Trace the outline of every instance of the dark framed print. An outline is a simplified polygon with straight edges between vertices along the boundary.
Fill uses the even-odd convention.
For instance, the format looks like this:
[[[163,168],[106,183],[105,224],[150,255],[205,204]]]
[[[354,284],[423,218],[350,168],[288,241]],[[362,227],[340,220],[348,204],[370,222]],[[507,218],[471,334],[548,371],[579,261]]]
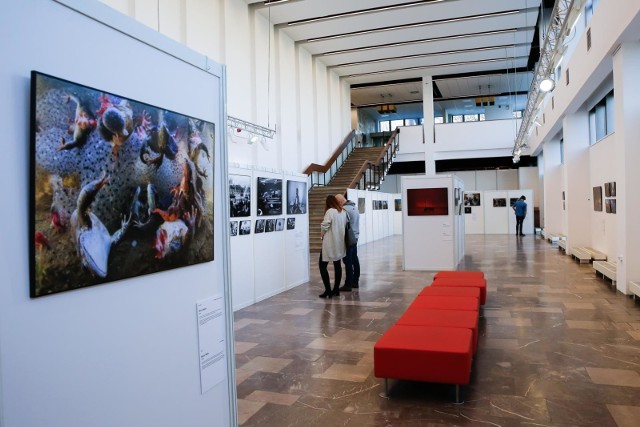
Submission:
[[[265,216],[282,215],[282,179],[257,177],[257,216]]]
[[[358,198],[358,210],[360,214],[364,214],[365,212],[365,207],[366,199],[364,198]]]
[[[493,201],[493,207],[506,207],[506,198],[494,198]]]
[[[465,214],[471,214],[472,212],[472,207],[468,206],[465,206]]]
[[[276,219],[268,219],[266,220],[265,221],[265,232],[273,232],[275,231],[276,223]]]
[[[611,197],[611,190],[610,183],[608,182],[606,183],[604,183],[604,192],[605,197]]]
[[[239,226],[238,221],[230,221],[230,236],[237,236],[238,234]]]
[[[250,235],[251,233],[251,220],[243,220],[241,221],[240,222],[239,231],[239,235]]]
[[[616,182],[614,181],[615,182],[610,182],[610,191],[611,197],[616,197]]]
[[[230,217],[246,217],[251,215],[251,176],[229,174],[229,186],[230,208]]]
[[[276,218],[275,231],[283,231],[284,229],[284,224],[285,222],[284,218],[278,218],[277,220]]]
[[[30,295],[36,297],[195,264],[213,260],[214,172],[215,124],[118,95],[34,71],[31,75],[31,118],[30,141],[31,156],[30,263],[31,274]]]
[[[257,219],[255,225],[255,233],[263,233],[265,230],[265,221],[267,220],[261,219]]]
[[[394,203],[395,211],[402,211],[402,199],[394,199]]]
[[[593,187],[593,197],[594,211],[601,211],[603,210],[602,197],[602,186],[595,186],[597,187]]]
[[[480,206],[481,204],[481,197],[479,192],[465,192],[464,195],[464,205],[467,206]]]
[[[434,188],[412,189],[407,189],[407,214],[410,216],[448,215],[448,188],[444,187],[445,188]]]
[[[509,199],[510,207],[513,207],[518,200],[520,199],[518,198],[511,198]]]
[[[303,182],[288,180],[287,183],[287,215],[304,214],[307,212],[307,183]]]
[[[295,229],[295,217],[291,218],[287,218],[287,230],[291,230]]]

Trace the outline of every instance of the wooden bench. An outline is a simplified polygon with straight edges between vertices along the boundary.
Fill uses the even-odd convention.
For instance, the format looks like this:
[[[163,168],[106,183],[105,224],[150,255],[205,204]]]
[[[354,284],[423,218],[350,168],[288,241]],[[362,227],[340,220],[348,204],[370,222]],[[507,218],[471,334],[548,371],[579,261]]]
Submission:
[[[606,261],[607,259],[607,255],[601,252],[600,252],[588,247],[582,248],[591,255],[592,260],[597,261]]]
[[[616,287],[615,286],[617,279],[617,267],[615,263],[607,261],[593,261],[593,268],[596,274],[600,273],[604,277],[609,278],[612,282],[612,287]]]
[[[575,247],[571,249],[571,253],[572,257],[578,260],[580,264],[585,263],[589,263],[591,260],[591,255],[590,253],[586,251],[584,247]]]
[[[564,251],[565,253],[567,252],[566,247],[566,240],[559,240],[558,243],[558,247],[559,251]]]
[[[635,301],[636,297],[640,297],[640,281],[630,281],[629,284],[629,289],[631,292]]]
[[[566,240],[566,236],[562,234],[552,233],[548,233],[544,235],[547,241],[553,244],[557,243],[561,240]]]

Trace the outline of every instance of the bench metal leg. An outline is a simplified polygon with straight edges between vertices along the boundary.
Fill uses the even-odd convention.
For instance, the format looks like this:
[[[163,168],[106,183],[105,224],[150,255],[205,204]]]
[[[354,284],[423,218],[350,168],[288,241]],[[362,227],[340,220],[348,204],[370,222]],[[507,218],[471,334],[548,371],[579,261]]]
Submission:
[[[384,392],[380,393],[379,396],[383,398],[388,399],[390,398],[388,391],[388,380],[386,377],[384,380],[384,388],[385,386]]]
[[[455,386],[455,404],[463,404],[464,402],[460,397],[460,386],[461,385],[457,384]]]

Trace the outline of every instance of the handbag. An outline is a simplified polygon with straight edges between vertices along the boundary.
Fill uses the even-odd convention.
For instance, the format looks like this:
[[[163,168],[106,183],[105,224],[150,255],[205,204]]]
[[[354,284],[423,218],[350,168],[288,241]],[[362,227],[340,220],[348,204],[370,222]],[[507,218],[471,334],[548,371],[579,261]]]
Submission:
[[[347,220],[345,228],[345,243],[347,247],[347,248],[357,244],[358,241],[354,231],[351,226],[350,222],[350,218],[347,212]]]

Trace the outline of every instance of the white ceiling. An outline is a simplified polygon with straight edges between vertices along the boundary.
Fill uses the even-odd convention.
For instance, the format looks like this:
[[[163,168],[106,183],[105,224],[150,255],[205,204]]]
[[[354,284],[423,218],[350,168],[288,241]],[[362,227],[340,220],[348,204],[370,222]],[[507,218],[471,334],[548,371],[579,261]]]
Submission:
[[[527,92],[533,75],[533,70],[526,71],[541,0],[296,0],[280,1],[244,0],[264,16],[269,17],[278,30],[283,31],[299,45],[352,85],[352,106],[360,106],[385,103],[399,103],[422,99],[422,76],[433,76],[436,99],[448,99],[455,103],[456,98],[493,95],[507,96],[517,92]]]

